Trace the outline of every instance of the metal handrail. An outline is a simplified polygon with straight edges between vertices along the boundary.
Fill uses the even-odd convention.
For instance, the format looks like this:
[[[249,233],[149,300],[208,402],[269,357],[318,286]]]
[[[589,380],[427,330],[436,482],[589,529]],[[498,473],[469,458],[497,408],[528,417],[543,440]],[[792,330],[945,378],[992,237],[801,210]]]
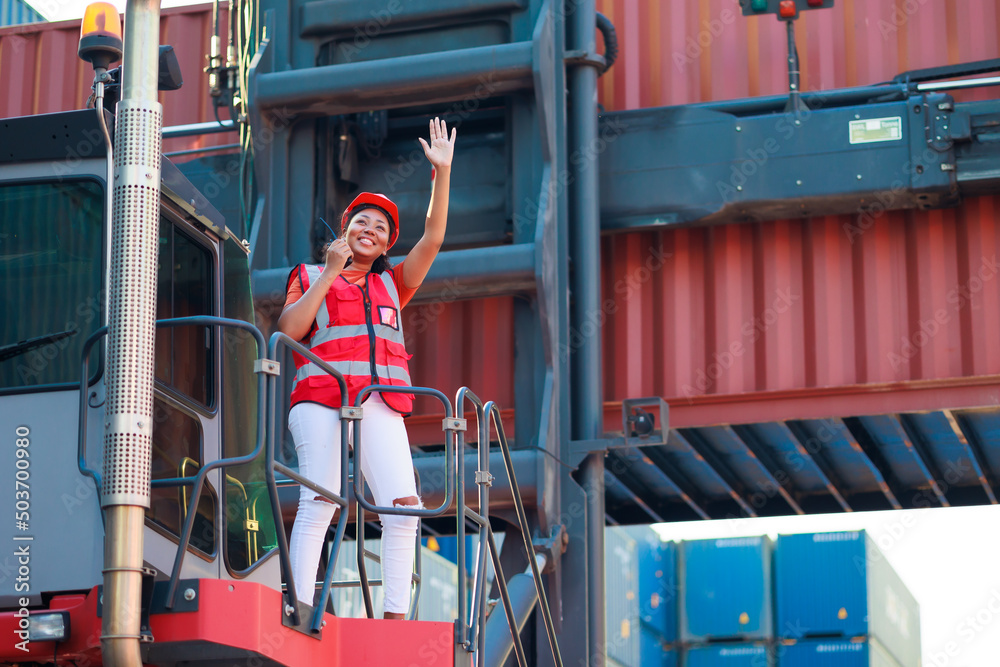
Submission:
[[[94,481],[96,489],[96,496],[102,521],[104,523],[104,511],[101,503],[102,489],[102,478],[99,472],[88,467],[86,461],[87,418],[89,404],[87,391],[89,386],[89,359],[90,351],[94,344],[108,333],[108,326],[105,325],[96,330],[83,344],[82,353],[80,388],[80,402],[78,420],[78,468],[81,473],[91,477]]]
[[[196,509],[207,474],[217,468],[233,465],[243,465],[254,461],[264,450],[265,407],[265,382],[261,377],[258,395],[258,437],[253,451],[243,456],[218,459],[202,468],[194,478],[181,478],[152,481],[151,487],[183,485],[192,485],[191,506],[186,509],[186,515],[179,538],[177,555],[174,561],[165,602],[165,608],[173,608],[182,565],[190,540]],[[94,344],[109,331],[105,325],[97,330],[85,341],[82,352],[81,397],[79,421],[78,458],[78,467],[82,473],[92,477],[97,488],[99,504],[101,491],[101,475],[86,465],[87,392],[89,369],[89,353]],[[241,320],[211,316],[190,316],[156,321],[156,329],[186,326],[199,326],[228,327],[244,330],[253,335],[258,345],[259,355],[265,348],[264,336],[255,326]]]
[[[274,472],[278,471],[341,507],[333,544],[319,600],[313,612],[310,627],[311,632],[318,632],[322,625],[322,617],[330,592],[334,568],[346,529],[348,500],[303,477],[275,460],[277,393],[278,375],[268,374],[267,383],[270,409],[268,418],[266,481],[272,504],[279,551],[279,561],[286,588],[289,605],[282,613],[287,613],[293,625],[297,626],[300,622],[297,597],[291,568],[288,543],[280,510],[280,504]],[[341,488],[346,493],[348,486],[348,420],[342,409],[348,404],[348,390],[344,376],[305,346],[280,331],[270,337],[268,349],[270,359],[277,359],[278,346],[284,346],[306,358],[336,380],[340,388],[342,412],[340,421],[341,429]]]
[[[539,569],[534,556],[526,515],[516,479],[508,443],[505,435],[499,407],[494,401],[488,401],[483,409],[496,429],[503,458],[511,487],[511,491],[527,557],[531,568],[539,603],[554,663],[558,667],[562,667],[562,659],[556,638],[553,620]],[[517,634],[512,616],[508,615],[513,634]],[[499,564],[499,559],[495,555],[495,562]],[[500,576],[498,571],[498,581]]]
[[[394,506],[390,507],[380,506],[370,503],[364,496],[363,454],[361,432],[361,428],[353,428],[354,476],[353,482],[356,501],[358,505],[356,515],[357,562],[362,593],[367,618],[374,618],[374,609],[367,574],[364,545],[364,514],[366,510],[379,514],[403,516],[414,516],[419,518],[440,516],[450,508],[454,500],[455,463],[450,455],[446,455],[445,476],[445,497],[440,506],[432,509],[417,509]],[[446,396],[438,390],[430,388],[388,385],[369,385],[360,391],[355,400],[355,408],[362,407],[363,402],[368,395],[375,392],[384,393],[398,393],[431,396],[441,401],[445,409],[444,431],[455,432],[455,425],[447,423],[453,418],[452,407]],[[357,421],[359,417],[352,415],[351,419]],[[446,451],[450,443],[446,443]]]
[[[512,634],[513,646],[519,667],[527,667],[527,663],[517,627],[515,618],[500,560],[498,551],[491,526],[487,524],[486,528],[490,551],[496,575],[495,582],[497,583],[506,617]],[[480,650],[480,665],[484,664],[486,651]],[[555,663],[561,666],[561,657]],[[534,560],[529,553],[529,560]]]
[[[459,630],[464,639],[463,643],[469,652],[474,652],[485,643],[485,584],[487,545],[484,526],[488,526],[489,490],[492,480],[489,470],[489,442],[483,401],[467,387],[461,387],[456,394],[456,415],[464,415],[464,405],[467,400],[474,405],[476,417],[477,446],[479,469],[477,475],[483,477],[476,482],[479,486],[479,514],[460,510],[456,528],[458,571],[458,588],[460,592],[458,603],[458,615],[461,624]],[[467,615],[464,592],[467,585],[465,567],[465,518],[473,519],[480,528],[480,538],[477,550],[477,565],[473,582],[472,608]],[[459,431],[456,445],[460,461],[458,466],[457,485],[462,491],[458,494],[464,501],[464,464],[465,432]],[[485,653],[480,650],[478,660],[480,666],[484,665]]]

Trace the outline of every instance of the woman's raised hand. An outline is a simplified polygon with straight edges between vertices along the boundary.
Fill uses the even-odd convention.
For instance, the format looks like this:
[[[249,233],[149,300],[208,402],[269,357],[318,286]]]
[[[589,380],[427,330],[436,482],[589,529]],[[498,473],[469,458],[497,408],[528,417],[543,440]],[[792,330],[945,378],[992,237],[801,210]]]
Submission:
[[[418,138],[428,160],[436,169],[450,168],[452,161],[457,131],[453,127],[449,138],[445,122],[436,117],[430,121],[430,144],[422,138]]]
[[[336,238],[327,246],[324,272],[331,271],[335,277],[343,270],[348,260],[353,258],[353,254],[347,242],[344,238]]]

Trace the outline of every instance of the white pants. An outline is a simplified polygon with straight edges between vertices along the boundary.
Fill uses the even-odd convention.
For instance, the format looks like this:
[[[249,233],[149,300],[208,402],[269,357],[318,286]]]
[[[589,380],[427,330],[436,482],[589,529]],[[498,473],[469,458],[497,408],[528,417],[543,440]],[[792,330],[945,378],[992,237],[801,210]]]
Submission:
[[[411,452],[402,416],[385,405],[378,393],[365,400],[361,424],[363,474],[378,506],[421,507],[393,501],[417,496]],[[288,421],[298,456],[300,474],[327,489],[341,495],[341,429],[339,411],[316,403],[299,403],[290,410]],[[318,498],[318,494],[300,486],[300,499],[290,541],[291,567],[298,599],[313,604],[315,590],[315,579],[324,538],[338,506]],[[382,526],[381,557],[385,612],[404,613],[408,611],[418,518],[409,516],[379,515]]]

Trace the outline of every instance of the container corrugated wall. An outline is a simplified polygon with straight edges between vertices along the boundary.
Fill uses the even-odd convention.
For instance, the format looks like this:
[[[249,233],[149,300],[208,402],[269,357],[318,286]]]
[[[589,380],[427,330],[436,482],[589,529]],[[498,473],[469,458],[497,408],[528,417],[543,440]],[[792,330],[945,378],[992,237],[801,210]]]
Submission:
[[[0,27],[42,22],[46,20],[43,16],[22,0],[0,0]]]
[[[854,216],[834,216],[699,229],[621,234],[602,239],[603,298],[615,299],[604,330],[604,385],[609,430],[618,412],[616,402],[628,397],[658,395],[671,399],[671,422],[677,426],[775,420],[820,414],[825,403],[827,416],[865,412],[865,402],[818,394],[817,389],[1000,374],[1000,340],[991,334],[1000,323],[1000,281],[997,277],[999,199],[979,196],[950,211],[893,211],[881,216],[860,236],[849,235]],[[735,1],[715,0],[664,3],[657,0],[598,0],[597,7],[615,24],[621,48],[616,64],[598,81],[600,101],[608,111],[684,104],[788,92],[784,25],[773,16],[743,18]],[[994,0],[960,2],[837,0],[833,9],[804,12],[795,25],[803,91],[881,83],[906,70],[1000,57],[1000,3]],[[877,399],[866,409],[886,412],[927,407],[916,395],[890,407]],[[755,392],[789,392],[743,410],[736,395]],[[661,269],[647,271],[651,248],[662,248],[671,255]],[[959,101],[996,97],[993,88],[957,93]],[[947,321],[929,337],[924,330],[942,310]],[[783,400],[798,397],[819,399],[811,405]],[[742,342],[745,352],[734,358],[732,344]],[[971,399],[973,404],[988,400],[986,392]]]
[[[868,618],[866,553],[864,533],[860,531],[853,532],[782,535],[778,537],[774,560],[776,634],[781,637],[801,638],[811,636],[838,636],[849,637],[865,635],[869,632]]]
[[[661,541],[656,533],[645,527],[636,527],[630,531],[637,541],[637,551],[639,586],[639,607],[640,619],[643,629],[655,634],[659,641],[672,645],[678,638],[678,601],[680,588],[677,576],[677,543]]]
[[[852,218],[834,217],[616,235],[603,239],[603,298],[615,300],[605,327],[604,348],[612,373],[605,373],[606,399],[656,395],[690,400],[702,395],[795,390],[872,383],[880,384],[1000,374],[1000,342],[991,334],[1000,324],[1000,236],[996,223],[1000,198],[980,196],[958,209],[928,212],[891,212],[879,217],[865,233],[851,238],[845,231]],[[661,269],[645,270],[653,248],[670,255]],[[733,354],[734,343],[741,343],[742,354]],[[725,423],[725,407],[721,405],[719,422]],[[761,414],[761,422],[778,418]]]
[[[681,664],[685,667],[775,667],[774,654],[774,647],[770,644],[762,642],[753,643],[728,643],[712,645],[690,647],[683,654]]]
[[[779,536],[775,554],[775,581],[776,633],[779,637],[873,637],[904,667],[920,667],[920,622],[917,602],[870,537],[862,531]]]
[[[842,639],[834,639],[802,641],[786,646],[779,646],[777,652],[778,658],[777,667],[901,667],[875,639],[860,638],[860,640]]]
[[[690,643],[735,639],[748,640],[764,640],[772,637],[773,621],[772,582],[772,541],[765,536],[686,541],[681,544],[680,570],[681,592],[680,636],[683,642]]]
[[[608,527],[605,531],[605,588],[606,650],[607,656],[626,666],[640,665],[639,576],[636,541],[626,530]]]
[[[615,24],[620,47],[617,61],[598,82],[600,101],[608,111],[687,104],[696,102],[788,93],[786,26],[773,15],[743,18],[736,0],[689,0],[680,3],[657,0],[597,0],[597,8]],[[834,8],[803,12],[796,23],[796,39],[800,60],[802,90],[808,91],[874,84],[886,81],[902,71],[1000,57],[997,35],[1000,30],[1000,14],[996,0],[963,0],[959,2],[935,2],[931,0],[836,0]],[[963,99],[985,99],[989,91],[963,93]]]

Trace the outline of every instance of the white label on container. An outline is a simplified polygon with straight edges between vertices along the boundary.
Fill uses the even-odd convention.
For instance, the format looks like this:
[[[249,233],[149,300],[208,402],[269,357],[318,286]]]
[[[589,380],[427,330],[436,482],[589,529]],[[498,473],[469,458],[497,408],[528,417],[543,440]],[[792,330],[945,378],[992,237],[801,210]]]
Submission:
[[[849,127],[850,144],[858,144],[902,140],[902,118],[898,116],[872,119],[866,119],[850,121]]]
[[[818,644],[816,650],[817,653],[828,653],[851,652],[856,652],[861,651],[864,647],[863,643],[851,642],[849,643],[838,643],[828,644],[826,643]]]
[[[819,543],[825,542],[848,541],[855,541],[859,539],[862,533],[858,532],[842,532],[840,533],[818,533],[813,535],[813,541]]]

